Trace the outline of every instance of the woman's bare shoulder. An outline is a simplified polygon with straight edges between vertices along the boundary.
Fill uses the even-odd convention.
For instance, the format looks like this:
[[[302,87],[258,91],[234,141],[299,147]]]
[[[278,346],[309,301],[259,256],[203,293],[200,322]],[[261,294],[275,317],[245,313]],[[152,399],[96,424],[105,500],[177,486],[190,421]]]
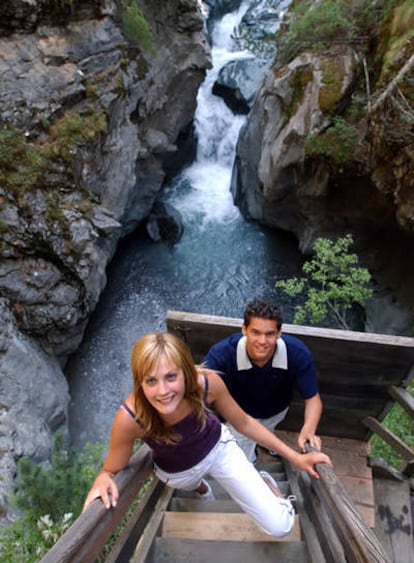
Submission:
[[[144,435],[144,431],[137,418],[136,419],[135,406],[134,399],[132,394],[127,397],[123,401],[119,408],[115,418],[115,423],[120,430],[128,432],[128,434],[132,434],[136,437],[140,438]]]

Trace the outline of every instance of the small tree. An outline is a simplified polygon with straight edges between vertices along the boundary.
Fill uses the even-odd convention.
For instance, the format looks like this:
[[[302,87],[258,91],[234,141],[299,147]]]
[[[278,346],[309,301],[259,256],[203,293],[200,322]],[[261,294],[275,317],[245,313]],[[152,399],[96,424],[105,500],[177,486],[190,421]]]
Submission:
[[[321,322],[330,314],[334,316],[340,328],[348,330],[347,316],[354,303],[364,307],[366,300],[372,296],[372,290],[369,286],[371,279],[369,271],[365,268],[358,266],[358,255],[348,252],[353,243],[353,237],[349,234],[344,237],[338,238],[335,242],[325,238],[318,238],[314,245],[314,257],[303,265],[302,270],[306,277],[294,278],[276,282],[275,287],[280,288],[290,297],[294,297],[305,294],[306,298],[305,304],[296,306],[294,320],[295,324],[304,324],[309,318],[310,324],[317,324]]]

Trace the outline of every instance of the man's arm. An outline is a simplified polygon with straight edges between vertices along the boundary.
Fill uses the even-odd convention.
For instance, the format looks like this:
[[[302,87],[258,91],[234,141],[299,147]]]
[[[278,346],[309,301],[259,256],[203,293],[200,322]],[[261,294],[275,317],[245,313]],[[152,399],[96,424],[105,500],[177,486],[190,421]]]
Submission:
[[[276,450],[280,455],[288,460],[301,470],[308,471],[306,472],[313,477],[320,478],[313,466],[317,463],[326,463],[332,467],[331,459],[325,454],[318,452],[314,452],[303,455],[298,453],[285,443],[256,420],[241,409],[231,396],[221,378],[214,372],[205,372],[209,382],[208,400],[221,416],[226,419],[235,427],[237,431],[245,435],[266,448]]]
[[[310,445],[320,450],[321,448],[321,439],[316,435],[316,431],[322,412],[322,402],[318,393],[309,399],[305,399],[304,423],[298,437],[298,445],[301,451],[305,453],[305,443],[309,440]]]

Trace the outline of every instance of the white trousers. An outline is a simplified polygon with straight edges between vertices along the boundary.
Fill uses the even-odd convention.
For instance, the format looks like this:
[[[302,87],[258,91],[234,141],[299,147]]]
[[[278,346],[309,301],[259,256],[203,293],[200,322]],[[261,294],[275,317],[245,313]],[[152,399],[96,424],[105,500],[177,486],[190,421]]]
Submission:
[[[235,437],[239,445],[244,452],[248,460],[254,463],[256,460],[256,454],[255,450],[257,445],[258,444],[246,436],[238,432],[234,427],[229,424],[227,424],[232,433]],[[286,409],[278,413],[272,417],[264,419],[255,419],[259,422],[269,430],[273,432],[275,428],[285,417],[288,411],[289,406]]]
[[[176,473],[167,473],[155,465],[155,471],[158,478],[169,486],[184,490],[194,490],[198,488],[204,476],[208,475],[214,478],[256,523],[267,534],[278,537],[282,537],[288,534],[293,527],[295,518],[294,509],[290,501],[276,497],[255,468],[248,460],[228,428],[223,423],[220,440],[209,454],[199,463],[188,470]]]

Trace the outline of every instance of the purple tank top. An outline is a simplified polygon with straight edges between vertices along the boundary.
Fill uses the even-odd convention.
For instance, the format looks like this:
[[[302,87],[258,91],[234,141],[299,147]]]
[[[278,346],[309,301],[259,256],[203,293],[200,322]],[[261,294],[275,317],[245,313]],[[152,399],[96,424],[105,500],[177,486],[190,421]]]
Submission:
[[[194,414],[190,414],[172,428],[181,436],[181,440],[176,444],[168,444],[154,440],[148,437],[143,436],[143,440],[152,449],[154,463],[166,472],[174,473],[184,471],[192,467],[205,458],[208,453],[212,450],[219,440],[221,433],[221,424],[218,418],[208,410],[206,413],[206,422],[204,428],[200,428],[200,423]],[[121,407],[136,420],[137,424],[140,424],[135,415],[124,402]],[[206,387],[204,396],[206,400],[208,380],[205,377]]]

